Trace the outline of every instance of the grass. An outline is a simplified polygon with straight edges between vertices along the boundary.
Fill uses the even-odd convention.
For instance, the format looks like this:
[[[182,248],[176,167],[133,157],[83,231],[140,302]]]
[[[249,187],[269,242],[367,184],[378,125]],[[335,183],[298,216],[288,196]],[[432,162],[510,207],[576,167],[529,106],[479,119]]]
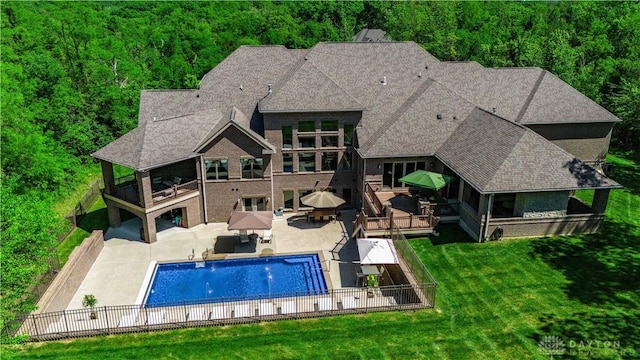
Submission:
[[[412,245],[439,283],[435,309],[412,312],[393,312],[296,321],[286,321],[248,325],[111,336],[4,347],[3,358],[65,359],[130,359],[134,358],[183,359],[207,358],[362,359],[380,358],[439,359],[544,359],[550,356],[541,353],[539,343],[547,336],[557,336],[564,342],[566,353],[556,358],[601,359],[640,358],[640,271],[640,192],[625,182],[640,178],[637,163],[620,161],[613,169],[612,177],[627,187],[622,190],[612,191],[607,212],[609,217],[601,234],[515,240],[477,244],[455,226],[443,227],[439,238],[411,240]]]
[[[68,237],[61,242],[58,246],[58,254],[61,266],[65,264],[74,248],[81,244],[84,239],[89,236],[93,230],[101,230],[106,231],[109,226],[106,206],[101,196],[99,196],[89,210],[86,215],[82,216],[77,227],[70,233]]]

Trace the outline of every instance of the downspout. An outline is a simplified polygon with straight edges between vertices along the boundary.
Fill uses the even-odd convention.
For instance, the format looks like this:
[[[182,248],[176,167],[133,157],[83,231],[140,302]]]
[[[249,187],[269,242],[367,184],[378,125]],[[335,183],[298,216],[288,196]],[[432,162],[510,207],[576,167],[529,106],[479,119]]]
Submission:
[[[271,193],[271,202],[272,212],[276,211],[275,210],[273,205],[275,201],[274,192],[274,186],[273,167],[273,156],[272,154],[270,161],[270,173]]]
[[[200,157],[200,171],[201,177],[202,199],[203,209],[204,219],[204,223],[208,225],[207,197],[205,187],[206,189],[206,172],[204,160],[204,156],[202,154]]]
[[[486,242],[488,234],[489,226],[489,222],[493,200],[494,194],[490,194],[487,202],[487,206],[485,216],[484,232],[482,240],[484,242]]]
[[[364,209],[365,205],[365,191],[366,171],[366,158],[362,158],[363,160],[362,182],[362,194],[361,205],[361,209]]]

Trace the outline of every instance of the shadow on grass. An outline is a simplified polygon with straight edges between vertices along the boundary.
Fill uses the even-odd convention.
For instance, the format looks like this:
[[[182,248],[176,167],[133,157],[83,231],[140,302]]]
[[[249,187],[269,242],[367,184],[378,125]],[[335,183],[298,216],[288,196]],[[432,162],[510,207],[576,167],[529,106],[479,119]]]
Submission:
[[[637,228],[627,224],[607,221],[604,225],[602,231],[598,234],[542,239],[532,242],[532,255],[543,260],[554,268],[562,271],[568,282],[564,290],[570,299],[574,299],[588,306],[568,313],[559,309],[557,313],[546,314],[539,319],[544,325],[540,328],[544,335],[557,335],[566,341],[619,341],[624,351],[633,352],[640,348],[640,259],[639,232]],[[602,355],[597,352],[591,355]]]
[[[639,304],[620,293],[640,291],[640,247],[638,241],[638,230],[633,226],[623,223],[606,221],[600,233],[596,234],[565,237],[556,237],[532,242],[532,251],[534,256],[542,259],[553,267],[562,271],[569,282],[565,290],[569,297],[591,306],[604,306],[608,305],[616,307],[636,308]]]
[[[638,181],[638,174],[640,174],[640,156],[627,154],[623,155],[616,155],[619,157],[623,157],[631,161],[635,162],[635,165],[614,160],[611,163],[611,167],[607,176],[614,180],[623,186],[630,192],[636,195],[640,195],[640,181]]]
[[[459,226],[455,224],[446,224],[438,226],[439,236],[430,235],[429,238],[433,246],[449,244],[456,243],[472,243],[477,242],[463,230]]]

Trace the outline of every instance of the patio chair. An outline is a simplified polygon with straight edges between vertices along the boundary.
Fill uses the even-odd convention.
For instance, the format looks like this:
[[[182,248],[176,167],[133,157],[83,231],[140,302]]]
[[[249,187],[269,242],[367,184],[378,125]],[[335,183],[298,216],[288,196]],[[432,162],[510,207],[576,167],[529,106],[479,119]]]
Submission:
[[[223,319],[227,317],[227,307],[225,306],[214,306],[212,309],[211,313],[209,315],[209,319],[212,320],[216,320]]]
[[[260,303],[258,310],[258,313],[260,316],[273,315],[275,314],[274,309],[273,303],[269,302],[270,303]]]
[[[335,310],[335,304],[332,298],[328,297],[320,297],[322,298],[318,298],[318,300],[317,307],[319,311],[326,311]]]
[[[146,324],[149,325],[155,325],[163,323],[165,312],[163,309],[162,311],[154,312],[149,313],[148,316]]]
[[[355,300],[356,300],[354,296],[346,296],[341,298],[342,304],[342,308],[345,309],[354,309],[356,308],[356,304]]]
[[[235,305],[234,308],[234,318],[238,318],[247,317],[251,316],[250,312],[250,308],[248,304],[244,304],[240,305]]]
[[[132,314],[128,315],[122,316],[117,326],[118,327],[130,327],[135,326],[136,318],[136,316]]]
[[[187,316],[187,320],[190,321],[200,321],[205,320],[205,315],[204,308],[200,307],[196,308],[190,308],[188,311]]]
[[[281,304],[281,314],[292,314],[297,312],[296,305],[297,304],[293,301],[283,301]]]
[[[263,243],[271,243],[273,238],[273,234],[272,230],[268,229],[270,230],[265,230],[261,241]]]

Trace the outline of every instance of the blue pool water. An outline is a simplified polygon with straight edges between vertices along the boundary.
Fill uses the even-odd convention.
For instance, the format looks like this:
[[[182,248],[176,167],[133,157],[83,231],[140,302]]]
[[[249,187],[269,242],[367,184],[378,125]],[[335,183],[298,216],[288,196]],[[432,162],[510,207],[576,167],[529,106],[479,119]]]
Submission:
[[[307,255],[279,256],[258,258],[236,259],[199,262],[189,262],[165,264],[158,264],[145,300],[146,306],[155,306],[188,303],[205,303],[229,300],[250,299],[299,295],[326,294],[327,288],[317,253]]]

